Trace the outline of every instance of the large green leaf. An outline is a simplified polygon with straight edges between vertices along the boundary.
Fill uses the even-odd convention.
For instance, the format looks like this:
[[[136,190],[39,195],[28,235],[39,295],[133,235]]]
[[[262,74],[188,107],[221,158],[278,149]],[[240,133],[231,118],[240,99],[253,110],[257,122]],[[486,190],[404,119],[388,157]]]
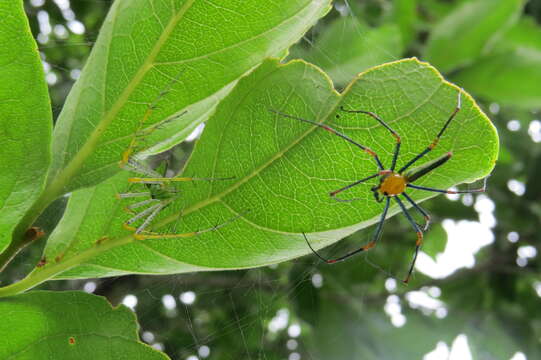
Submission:
[[[403,49],[401,33],[398,26],[390,24],[377,28],[371,28],[363,24],[355,16],[339,17],[331,23],[326,31],[311,45],[308,51],[298,47],[292,51],[292,57],[299,57],[320,67],[327,73],[336,84],[343,85],[348,83],[359,73],[369,68],[401,57]]]
[[[180,142],[195,126],[206,118],[224,93],[220,91],[269,56],[281,54],[323,15],[329,8],[329,0],[301,0],[272,2],[228,0],[217,4],[206,1],[184,0],[167,1],[147,0],[142,1],[120,0],[114,3],[106,19],[82,74],[69,95],[55,129],[53,169],[49,182],[50,198],[77,188],[97,184],[117,172],[120,157],[140,125],[147,110],[155,108],[145,121],[142,129],[150,129],[161,123],[161,129],[145,139],[145,148],[176,133],[175,141]],[[177,117],[186,109],[188,114]]]
[[[0,300],[0,313],[4,315],[0,327],[0,359],[75,359],[79,360],[90,359],[169,359],[166,355],[140,342],[138,338],[138,327],[134,313],[124,306],[113,308],[104,298],[82,292],[58,292],[36,291]]]
[[[0,153],[0,252],[9,244],[13,229],[40,193],[50,161],[50,142],[52,123],[49,99],[42,66],[36,44],[33,39],[24,13],[22,1],[0,2],[0,69],[0,136],[1,140]]]
[[[319,247],[332,243],[356,230],[374,223],[381,212],[381,205],[375,202],[369,190],[373,182],[352,189],[345,197],[360,197],[364,200],[340,204],[328,196],[328,192],[376,172],[377,168],[371,157],[336,136],[311,125],[276,116],[271,109],[331,124],[379,153],[384,164],[389,165],[395,143],[394,138],[371,118],[344,114],[338,107],[375,111],[402,135],[402,153],[397,166],[402,165],[429,144],[457,105],[458,88],[443,80],[433,67],[414,59],[408,59],[374,68],[360,75],[341,95],[334,91],[328,78],[316,67],[299,60],[284,65],[269,60],[240,82],[231,94],[222,102],[209,122],[184,172],[186,176],[211,177],[236,177],[225,181],[183,183],[178,187],[184,196],[159,214],[152,230],[168,234],[194,231],[222,223],[236,216],[242,216],[217,231],[187,238],[136,241],[120,226],[129,216],[121,209],[127,202],[114,200],[114,194],[126,190],[126,174],[120,174],[95,188],[77,191],[73,194],[65,216],[51,237],[47,251],[47,264],[13,287],[4,289],[4,294],[22,289],[64,271],[59,277],[105,276],[126,273],[167,273],[211,269],[231,269],[260,266],[293,258],[310,252],[300,233],[307,232],[313,243]],[[498,140],[495,128],[467,94],[462,94],[462,108],[434,151],[425,157],[428,161],[452,149],[455,157],[440,169],[420,180],[419,184],[444,188],[463,182],[470,182],[490,174],[497,156]],[[421,201],[435,194],[413,190],[411,197]],[[395,214],[399,209],[394,205],[389,212]]]
[[[434,28],[429,39],[425,53],[425,58],[437,67],[440,71],[447,72],[462,66],[468,65],[495,46],[500,36],[516,22],[521,13],[524,1],[520,0],[476,0],[465,2],[438,23]]]

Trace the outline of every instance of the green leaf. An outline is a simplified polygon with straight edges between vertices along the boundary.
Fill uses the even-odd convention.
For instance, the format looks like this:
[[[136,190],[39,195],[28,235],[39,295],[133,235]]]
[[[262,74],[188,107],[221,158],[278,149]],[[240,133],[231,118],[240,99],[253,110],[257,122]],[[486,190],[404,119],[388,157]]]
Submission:
[[[482,55],[487,54],[495,45],[503,33],[515,23],[521,14],[524,0],[477,0],[466,2],[457,8],[435,26],[428,41],[424,57],[444,73],[470,64]]]
[[[425,237],[422,248],[422,251],[428,255],[436,261],[436,255],[444,251],[447,243],[447,234],[443,227],[439,224],[435,224],[428,233]]]
[[[154,221],[153,231],[170,234],[196,231],[224,223],[236,216],[242,216],[216,231],[185,238],[135,241],[120,224],[132,216],[121,211],[127,202],[113,199],[116,193],[126,191],[126,174],[121,174],[94,188],[77,191],[72,195],[64,218],[52,235],[47,248],[47,264],[7,291],[13,291],[56,275],[61,278],[116,275],[126,273],[168,273],[212,269],[232,269],[260,266],[282,261],[310,253],[300,232],[307,232],[312,243],[318,248],[332,243],[359,229],[373,224],[379,217],[382,205],[375,202],[369,189],[376,181],[359,186],[344,194],[345,198],[360,197],[364,200],[341,204],[329,198],[329,192],[378,171],[371,157],[336,136],[308,124],[276,116],[271,109],[331,124],[379,153],[383,164],[390,164],[395,139],[371,118],[350,115],[338,110],[341,105],[350,109],[365,109],[376,112],[402,135],[402,154],[398,162],[399,168],[429,144],[457,105],[458,88],[443,80],[434,68],[413,58],[376,67],[362,74],[340,95],[334,91],[328,78],[312,65],[299,61],[282,65],[273,60],[266,62],[250,75],[242,79],[234,90],[219,106],[198,143],[184,172],[186,176],[211,177],[236,177],[231,180],[204,182],[183,182],[178,186],[183,196],[162,212]],[[445,188],[464,182],[470,182],[489,174],[497,158],[498,140],[495,128],[467,94],[462,94],[462,108],[434,151],[426,157],[426,162],[452,149],[454,157],[442,167],[419,180],[417,184]],[[414,191],[409,195],[419,201],[432,197],[434,193]],[[144,191],[145,187],[135,184],[130,191]],[[393,205],[389,214],[398,213],[398,207]]]
[[[506,32],[496,46],[496,50],[512,50],[518,48],[527,48],[539,51],[541,52],[541,26],[537,24],[534,18],[528,16],[524,16],[507,32]]]
[[[485,57],[471,66],[464,69],[451,78],[452,80],[481,97],[502,104],[529,109],[538,109],[541,102],[541,51],[524,48],[517,48],[516,50]]]
[[[36,291],[0,300],[0,313],[10,316],[4,316],[0,326],[0,358],[5,359],[98,359],[169,359],[166,355],[139,341],[138,336],[138,326],[134,313],[123,305],[113,308],[104,298],[82,292],[71,291],[63,292]]]
[[[50,161],[50,143],[52,120],[49,99],[42,66],[36,44],[33,39],[24,11],[22,1],[0,2],[0,47],[0,79],[0,137],[2,141],[0,148],[0,253],[8,245],[14,228],[39,194],[42,188]]]
[[[171,136],[172,132],[176,133],[175,142],[180,142],[197,124],[206,119],[224,94],[220,90],[235,82],[240,76],[259,64],[266,57],[280,54],[303,35],[329,8],[329,0],[300,0],[263,3],[257,0],[243,1],[222,1],[219,6],[212,2],[188,0],[162,1],[149,0],[145,1],[118,0],[112,6],[82,74],[70,93],[55,128],[53,168],[48,191],[54,196],[82,187],[95,185],[119,171],[117,163],[143,120],[143,129],[150,130],[159,125],[162,129],[147,136],[142,146],[146,148]],[[153,109],[146,120],[145,115],[149,109]],[[186,110],[188,114],[177,116]]]
[[[307,52],[297,48],[292,53],[292,57],[299,57],[320,67],[338,84],[344,85],[351,81],[357,74],[371,67],[400,58],[403,51],[402,39],[399,27],[391,23],[374,29],[362,24],[353,16],[338,18],[331,23],[321,37],[317,39]]]
[[[399,27],[401,36],[403,41],[403,45],[406,46],[414,39],[416,27],[418,19],[417,18],[417,0],[395,0],[393,4],[393,16],[394,20]]]

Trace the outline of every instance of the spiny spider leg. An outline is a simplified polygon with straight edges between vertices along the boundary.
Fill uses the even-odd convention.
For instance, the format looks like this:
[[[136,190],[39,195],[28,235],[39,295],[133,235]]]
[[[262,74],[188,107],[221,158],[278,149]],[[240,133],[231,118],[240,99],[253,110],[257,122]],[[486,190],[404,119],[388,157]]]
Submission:
[[[196,236],[200,234],[208,232],[215,231],[225,226],[243,216],[243,213],[234,216],[222,223],[209,228],[192,232],[177,234],[158,234],[151,232],[137,233],[134,235],[136,239],[140,240],[151,239],[170,239],[191,237]]]
[[[152,206],[142,211],[131,218],[124,223],[124,227],[129,230],[132,231],[135,229],[129,225],[137,221],[142,218],[144,218],[155,211],[156,209],[161,210],[163,204],[159,203],[157,204]]]
[[[118,164],[122,169],[127,164],[136,147],[137,143],[140,138],[155,130],[159,126],[161,122],[147,130],[141,130],[144,125],[157,107],[158,102],[166,95],[170,92],[173,85],[177,82],[184,70],[182,70],[170,81],[166,88],[159,93],[156,97],[148,106],[139,124],[135,133],[130,142],[128,148],[124,151]],[[172,117],[171,119],[167,119],[163,123],[171,120],[176,117]],[[179,116],[181,116],[186,112],[182,112]]]
[[[218,178],[208,178],[186,177],[170,177],[172,178],[165,177],[145,178],[141,178],[137,177],[135,178],[129,178],[128,181],[132,183],[153,184],[158,184],[170,182],[175,182],[198,181],[205,181],[226,180],[231,180],[236,177]]]
[[[116,198],[119,199],[129,198],[142,197],[150,196],[151,195],[150,192],[138,192],[134,193],[122,193],[116,194]]]
[[[131,210],[141,207],[146,205],[160,200],[151,198],[151,199],[144,200],[139,202],[130,204],[131,205],[126,206],[126,209]]]
[[[404,192],[402,194],[411,205],[424,216],[425,222],[425,226],[424,224],[423,231],[425,232],[427,231],[430,223],[431,218],[429,214],[420,206],[408,195]]]
[[[461,109],[461,90],[459,90],[458,95],[457,104],[453,112],[443,126],[431,144],[424,150],[412,159],[401,168],[397,173],[402,173],[408,168],[424,156],[434,148],[436,147],[439,142],[440,138],[456,115]]]
[[[380,170],[384,170],[384,167],[380,160],[378,156],[374,151],[367,147],[356,142],[344,134],[324,124],[302,118],[286,114],[275,110],[269,109],[269,111],[283,117],[297,120],[311,124],[319,127],[329,132],[342,138],[352,144],[358,147],[363,151],[367,153],[374,158]]]
[[[139,161],[132,157],[128,158],[128,163],[123,166],[123,169],[133,172],[151,177],[160,177],[163,176],[159,173],[150,168],[145,164],[143,162],[139,162]]]
[[[373,236],[371,241],[366,245],[358,249],[352,251],[338,258],[334,259],[327,259],[323,257],[317,252],[313,249],[304,233],[303,235],[311,251],[323,261],[328,264],[331,264],[342,261],[356,254],[361,252],[366,251],[374,247],[381,236],[384,222],[389,208],[390,202],[390,197],[386,197],[386,203],[382,214],[379,222]]]
[[[157,215],[159,212],[169,205],[169,201],[165,203],[161,203],[157,205],[159,206],[153,211],[151,213],[144,221],[135,231],[135,234],[139,234],[144,231],[144,230],[151,222]]]
[[[396,143],[391,166],[390,170],[394,171],[399,154],[401,142],[401,139],[398,133],[382,120],[378,115],[374,113],[369,111],[357,110],[348,110],[341,106],[341,110],[348,113],[359,113],[371,116],[373,118],[376,120],[389,131],[396,141]]]
[[[402,211],[416,232],[417,234],[417,238],[414,256],[409,269],[408,273],[406,277],[403,281],[404,283],[408,283],[412,274],[418,254],[419,250],[422,245],[423,241],[423,233],[419,227],[413,219],[402,202],[398,197],[394,197],[394,198],[400,207]]]

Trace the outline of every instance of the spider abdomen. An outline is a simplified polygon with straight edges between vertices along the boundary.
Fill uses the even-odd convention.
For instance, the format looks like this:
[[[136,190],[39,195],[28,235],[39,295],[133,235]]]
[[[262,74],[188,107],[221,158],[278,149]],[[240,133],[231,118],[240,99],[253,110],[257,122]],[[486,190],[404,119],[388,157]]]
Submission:
[[[407,185],[407,181],[405,177],[397,173],[392,173],[381,178],[381,182],[378,190],[383,194],[387,196],[395,196],[403,193]]]

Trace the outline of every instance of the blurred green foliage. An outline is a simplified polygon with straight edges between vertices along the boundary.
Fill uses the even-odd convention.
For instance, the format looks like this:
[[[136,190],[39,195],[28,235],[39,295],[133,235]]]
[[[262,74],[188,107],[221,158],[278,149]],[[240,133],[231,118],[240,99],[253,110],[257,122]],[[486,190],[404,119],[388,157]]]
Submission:
[[[447,77],[478,97],[499,130],[502,149],[495,171],[489,180],[488,196],[494,203],[495,226],[491,229],[495,240],[476,254],[474,267],[462,269],[445,278],[434,279],[417,272],[410,286],[391,286],[390,276],[404,271],[411,259],[414,238],[405,219],[394,217],[387,225],[381,243],[368,254],[334,266],[324,266],[313,255],[274,267],[232,272],[200,273],[166,277],[134,276],[97,280],[95,293],[105,296],[116,305],[129,293],[138,297],[136,309],[142,335],[149,343],[160,344],[173,359],[184,359],[210,348],[210,359],[284,359],[296,351],[303,359],[415,359],[433,350],[439,340],[451,344],[459,333],[466,334],[474,359],[509,359],[519,350],[530,359],[541,358],[541,273],[539,255],[527,259],[518,255],[529,245],[539,253],[541,213],[541,126],[539,122],[541,103],[541,47],[540,43],[541,1],[520,2],[515,13],[508,12],[504,28],[487,28],[476,38],[476,51],[461,55],[469,46],[470,37],[460,36],[480,24],[490,23],[490,10],[457,17],[468,6],[481,10],[487,2],[482,0],[362,0],[342,0],[291,52],[291,56],[302,56],[331,72],[338,88],[344,87],[353,75],[376,63],[413,55],[425,60],[433,60],[436,67],[442,62]],[[73,82],[74,71],[82,67],[110,3],[106,1],[71,1],[71,9],[87,30],[81,35],[70,33],[65,39],[51,34],[49,41],[39,44],[43,57],[57,78],[49,85],[54,108],[59,110]],[[479,214],[468,196],[453,202],[442,196],[422,204],[432,213],[436,224],[445,219],[479,221]],[[56,2],[47,1],[38,9],[28,2],[27,9],[35,36],[39,38],[38,11],[46,10],[52,25],[67,25]],[[1,276],[17,279],[37,262],[39,249],[31,248]],[[367,230],[356,234],[324,252],[335,255],[368,240],[371,232]],[[446,234],[436,225],[426,238],[432,256],[443,249]],[[417,305],[411,300],[416,293],[440,301],[440,311]],[[81,289],[87,280],[46,283],[44,289]],[[396,309],[398,304],[406,321],[403,327],[395,327],[385,310]],[[185,144],[167,154],[173,159],[184,159],[192,145]],[[192,290],[197,298],[192,305],[181,303],[179,295]],[[168,293],[176,298],[176,308],[167,310],[161,301]],[[447,54],[430,53],[431,45],[437,42],[439,51],[453,51],[453,63]],[[464,234],[460,242],[468,243],[473,235]],[[456,26],[441,28],[454,19]],[[522,194],[520,184],[526,187]]]

